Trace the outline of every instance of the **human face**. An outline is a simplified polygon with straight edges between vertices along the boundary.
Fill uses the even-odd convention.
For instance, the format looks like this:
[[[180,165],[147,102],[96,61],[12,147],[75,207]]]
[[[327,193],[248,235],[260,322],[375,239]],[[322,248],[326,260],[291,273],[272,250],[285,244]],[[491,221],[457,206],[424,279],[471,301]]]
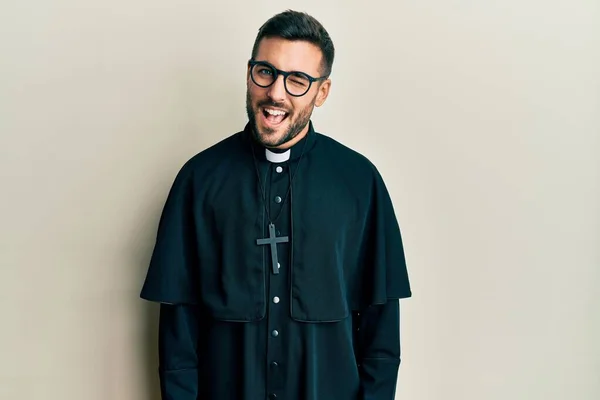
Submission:
[[[266,147],[285,149],[292,146],[305,136],[308,130],[308,124],[315,106],[320,107],[325,101],[328,95],[330,86],[330,80],[314,82],[309,90],[304,96],[298,97],[291,96],[284,87],[284,77],[280,75],[272,85],[266,88],[258,86],[253,82],[250,76],[250,68],[247,70],[247,92],[246,105],[248,117],[253,127],[256,139]],[[261,40],[255,60],[268,62],[280,70],[289,71],[300,71],[314,77],[321,77],[321,67],[322,53],[319,47],[305,41],[291,41],[280,38],[265,38]]]

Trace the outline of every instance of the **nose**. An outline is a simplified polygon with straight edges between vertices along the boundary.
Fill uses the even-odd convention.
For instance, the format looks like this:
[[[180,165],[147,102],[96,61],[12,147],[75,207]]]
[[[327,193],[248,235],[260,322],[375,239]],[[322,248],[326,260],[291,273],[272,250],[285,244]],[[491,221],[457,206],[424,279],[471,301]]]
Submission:
[[[278,102],[284,101],[286,97],[286,92],[284,82],[284,75],[279,75],[276,80],[268,89],[267,94],[273,101]]]

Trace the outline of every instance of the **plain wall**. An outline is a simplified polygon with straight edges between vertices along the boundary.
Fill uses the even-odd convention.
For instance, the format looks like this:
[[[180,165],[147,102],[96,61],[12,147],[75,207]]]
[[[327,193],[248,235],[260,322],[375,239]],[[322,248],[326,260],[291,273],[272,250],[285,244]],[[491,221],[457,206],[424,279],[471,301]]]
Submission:
[[[257,29],[269,17],[289,7],[310,12],[330,31],[337,49],[331,97],[313,116],[316,128],[366,155],[380,168],[392,195],[404,237],[414,298],[402,302],[402,356],[397,399],[426,400],[597,400],[600,396],[600,160],[600,3],[594,0],[548,1],[265,1],[43,0],[0,2],[0,400],[157,400],[156,349],[157,307],[138,298],[152,248],[160,212],[176,172],[188,158],[245,125],[245,67]]]

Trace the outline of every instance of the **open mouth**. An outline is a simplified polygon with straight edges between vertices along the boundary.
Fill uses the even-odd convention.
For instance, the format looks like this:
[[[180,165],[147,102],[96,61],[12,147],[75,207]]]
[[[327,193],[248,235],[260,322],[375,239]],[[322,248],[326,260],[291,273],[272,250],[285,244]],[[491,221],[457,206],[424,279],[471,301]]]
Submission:
[[[288,113],[282,110],[271,108],[266,107],[262,108],[262,112],[263,118],[266,124],[270,126],[274,127],[282,123],[287,117]]]

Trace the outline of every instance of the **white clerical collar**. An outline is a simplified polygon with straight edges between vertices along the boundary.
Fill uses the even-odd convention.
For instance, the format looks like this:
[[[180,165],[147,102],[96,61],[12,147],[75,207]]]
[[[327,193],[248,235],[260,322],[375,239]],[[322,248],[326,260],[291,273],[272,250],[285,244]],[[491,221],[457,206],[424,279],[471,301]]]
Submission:
[[[267,160],[273,163],[281,163],[289,160],[291,152],[291,149],[288,149],[284,152],[280,153],[276,153],[266,148],[265,149],[265,153]]]

